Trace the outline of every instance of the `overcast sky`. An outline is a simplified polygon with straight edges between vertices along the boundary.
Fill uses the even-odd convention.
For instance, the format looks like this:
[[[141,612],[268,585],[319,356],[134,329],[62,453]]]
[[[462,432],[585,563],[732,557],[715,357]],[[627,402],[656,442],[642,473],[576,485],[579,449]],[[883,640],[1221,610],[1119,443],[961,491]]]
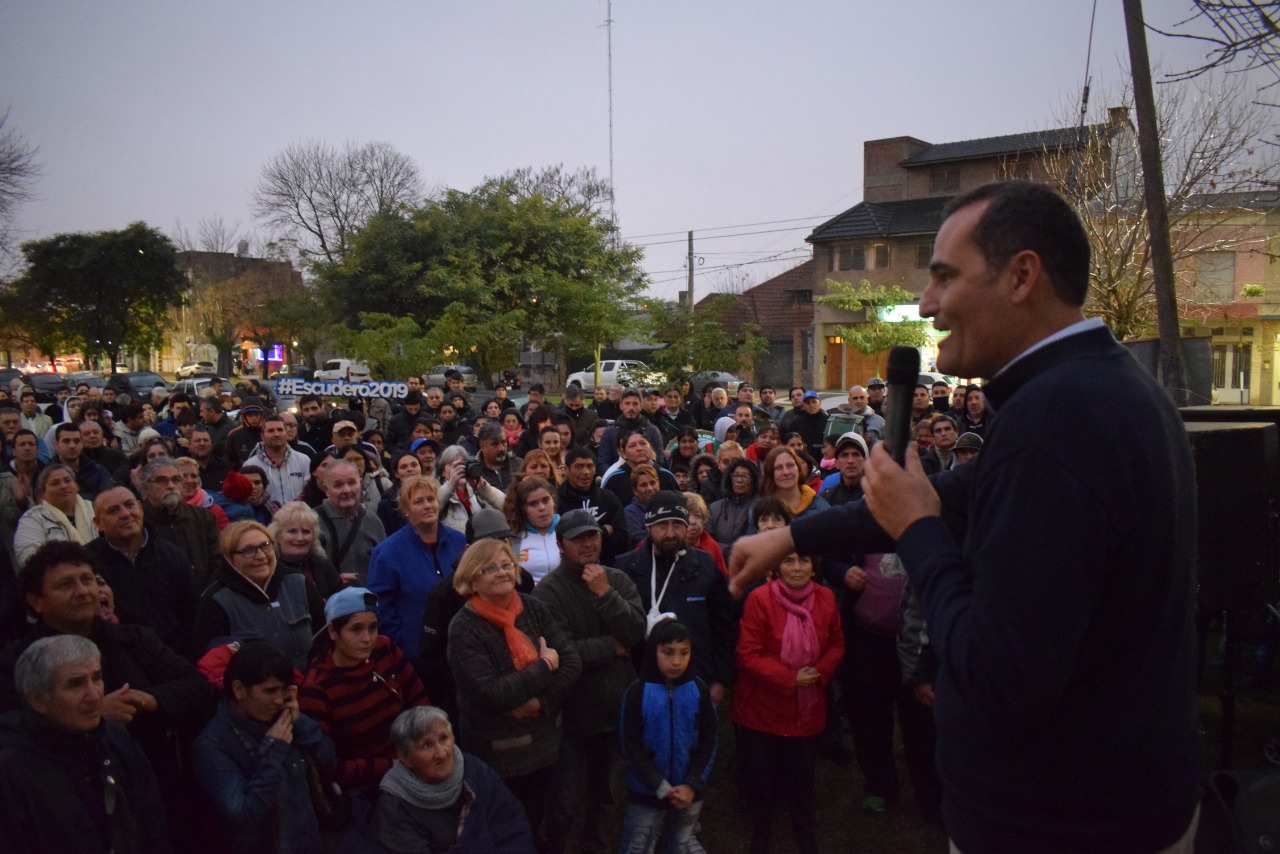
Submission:
[[[264,162],[295,140],[387,142],[415,159],[428,183],[463,189],[520,166],[590,166],[609,174],[607,19],[605,0],[370,0],[364,3],[283,0],[194,3],[153,0],[0,0],[0,110],[39,152],[45,170],[18,219],[23,240],[66,231],[114,230],[139,219],[170,233],[179,221],[191,232],[207,216],[255,230],[249,199]],[[756,282],[805,258],[810,228],[861,200],[862,141],[904,134],[939,143],[1050,127],[1078,101],[1086,64],[1092,0],[831,0],[616,0],[613,5],[614,176],[622,235],[644,245],[654,294],[671,298],[683,285],[684,231],[695,229],[699,297],[745,275]],[[1120,0],[1098,0],[1092,55],[1093,106],[1102,107],[1128,71]],[[1150,34],[1153,61],[1169,71],[1193,65],[1203,49]],[[1187,15],[1191,0],[1145,0],[1148,20],[1168,26]]]

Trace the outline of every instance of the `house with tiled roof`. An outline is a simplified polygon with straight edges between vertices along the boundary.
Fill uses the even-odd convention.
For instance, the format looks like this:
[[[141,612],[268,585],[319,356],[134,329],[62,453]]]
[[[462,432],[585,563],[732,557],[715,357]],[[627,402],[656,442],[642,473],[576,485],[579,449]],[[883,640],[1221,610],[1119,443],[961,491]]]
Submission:
[[[813,247],[814,294],[826,293],[825,283],[828,279],[897,286],[918,296],[926,286],[934,237],[941,225],[946,204],[955,197],[994,180],[1013,177],[1028,180],[1048,180],[1052,159],[1069,157],[1095,134],[1106,137],[1133,131],[1125,109],[1112,109],[1108,124],[1056,129],[934,144],[907,135],[864,142],[864,176],[863,201],[815,228],[806,239]],[[815,346],[813,383],[824,388],[843,388],[883,372],[886,354],[863,355],[845,343],[836,328],[866,320],[861,314],[816,304],[810,338]]]

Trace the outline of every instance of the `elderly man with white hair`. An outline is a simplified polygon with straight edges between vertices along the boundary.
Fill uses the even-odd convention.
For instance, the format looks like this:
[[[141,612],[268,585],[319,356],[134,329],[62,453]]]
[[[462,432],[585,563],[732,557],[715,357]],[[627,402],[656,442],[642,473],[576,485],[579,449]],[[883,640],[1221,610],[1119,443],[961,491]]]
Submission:
[[[104,694],[100,652],[91,640],[71,634],[38,639],[16,662],[15,679],[24,707],[0,717],[0,826],[5,828],[5,849],[10,852],[109,850],[123,852],[166,852],[171,850],[163,803],[147,758],[120,724],[104,719],[102,709]]]

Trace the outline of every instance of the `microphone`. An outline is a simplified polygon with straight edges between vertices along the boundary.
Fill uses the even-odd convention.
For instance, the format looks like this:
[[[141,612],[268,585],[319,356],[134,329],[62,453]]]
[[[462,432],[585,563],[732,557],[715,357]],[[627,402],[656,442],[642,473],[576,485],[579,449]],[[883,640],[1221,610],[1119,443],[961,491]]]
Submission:
[[[893,459],[901,466],[905,466],[905,453],[913,434],[911,418],[914,392],[919,380],[920,354],[916,348],[901,345],[893,347],[890,352],[886,373],[887,396],[883,414],[886,422],[884,440]]]

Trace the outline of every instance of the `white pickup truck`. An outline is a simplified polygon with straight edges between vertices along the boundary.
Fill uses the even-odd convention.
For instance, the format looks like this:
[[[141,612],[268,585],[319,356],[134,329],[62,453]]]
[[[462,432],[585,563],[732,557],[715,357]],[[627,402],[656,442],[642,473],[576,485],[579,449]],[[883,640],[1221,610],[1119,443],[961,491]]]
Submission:
[[[320,381],[370,382],[371,378],[369,368],[365,365],[345,359],[330,359],[325,362],[322,368],[315,373],[314,380]]]

